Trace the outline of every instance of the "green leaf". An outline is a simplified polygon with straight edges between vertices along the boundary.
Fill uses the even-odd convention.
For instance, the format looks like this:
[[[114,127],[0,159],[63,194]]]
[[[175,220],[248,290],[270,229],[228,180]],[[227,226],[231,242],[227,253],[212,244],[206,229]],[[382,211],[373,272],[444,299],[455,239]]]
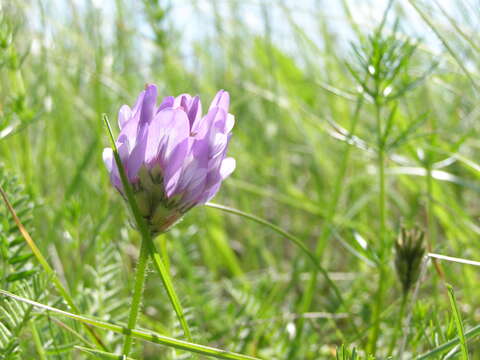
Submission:
[[[452,310],[456,325],[458,337],[460,341],[460,345],[462,352],[462,356],[463,360],[469,360],[468,348],[465,336],[464,328],[460,312],[458,308],[453,288],[451,285],[447,285],[448,294]]]
[[[128,334],[135,338],[141,339],[173,348],[199,354],[206,356],[220,359],[235,360],[259,360],[259,358],[240,354],[202,345],[165,336],[149,330],[127,329],[126,327],[88,317],[71,313],[27,299],[4,290],[0,290],[0,294],[5,296],[30,305],[37,308],[41,309],[73,319],[87,325],[90,325],[117,333]]]

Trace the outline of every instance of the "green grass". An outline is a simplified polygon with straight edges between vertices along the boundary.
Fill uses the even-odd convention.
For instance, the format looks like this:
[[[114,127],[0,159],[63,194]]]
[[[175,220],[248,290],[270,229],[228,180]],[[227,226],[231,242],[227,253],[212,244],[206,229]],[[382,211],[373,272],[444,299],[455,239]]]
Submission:
[[[229,152],[237,160],[237,168],[210,205],[192,209],[174,229],[154,241],[157,259],[171,276],[177,297],[175,310],[183,312],[193,340],[188,340],[155,266],[148,264],[144,294],[129,356],[134,359],[207,358],[189,351],[204,346],[263,359],[367,359],[370,354],[379,359],[476,359],[480,353],[478,267],[439,259],[418,261],[419,282],[403,287],[396,272],[395,242],[403,227],[423,229],[426,252],[479,261],[480,142],[478,4],[473,1],[394,0],[384,18],[371,21],[360,17],[357,0],[340,1],[333,17],[325,0],[308,13],[303,3],[259,1],[171,1],[111,1],[99,8],[89,1],[0,1],[0,184],[47,264],[32,255],[5,206],[0,206],[0,290],[40,303],[37,307],[0,296],[0,359],[70,359],[119,358],[125,341],[137,260],[143,237],[133,227],[129,208],[110,184],[101,156],[103,148],[111,145],[101,114],[107,114],[117,134],[116,115],[121,104],[131,104],[147,82],[157,83],[161,95],[199,93],[205,107],[220,87],[230,92],[236,122]],[[175,19],[183,7],[196,17],[195,39],[186,36]],[[106,326],[88,330],[79,319],[97,321]],[[160,334],[168,341],[153,344],[151,333]],[[50,308],[73,314],[73,318],[58,316]],[[250,16],[260,19],[258,30],[250,25]],[[362,0],[371,11],[379,6]]]

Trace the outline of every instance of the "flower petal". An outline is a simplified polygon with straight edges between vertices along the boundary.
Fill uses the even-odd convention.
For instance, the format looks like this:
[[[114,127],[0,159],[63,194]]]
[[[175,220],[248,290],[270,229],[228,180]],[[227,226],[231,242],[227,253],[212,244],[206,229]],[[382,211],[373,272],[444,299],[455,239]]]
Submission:
[[[220,174],[223,181],[225,179],[232,174],[236,167],[236,161],[233,157],[228,157],[223,160],[220,169]]]
[[[157,113],[163,110],[168,108],[172,108],[175,100],[176,99],[172,96],[166,96],[162,101],[162,102],[157,110]]]
[[[203,138],[189,138],[190,142],[190,151],[185,161],[178,179],[177,186],[172,190],[171,195],[182,194],[182,207],[189,207],[195,205],[195,203],[202,195],[206,185],[208,169],[208,148],[209,146],[208,131]]]
[[[138,179],[137,174],[141,167],[145,162],[145,156],[147,145],[148,123],[141,123],[138,128],[135,146],[131,150],[126,161],[122,160],[126,169],[127,176],[130,182],[136,182]]]
[[[180,109],[167,109],[158,113],[150,124],[147,139],[147,144],[145,156],[145,162],[150,169],[157,164],[159,164],[163,172],[165,188],[170,188],[176,184],[172,184],[178,176],[174,177],[179,171],[188,152],[188,141],[190,130],[188,118],[185,112]]]
[[[157,95],[157,88],[154,84],[149,84],[146,89],[144,98],[141,107],[140,122],[150,122],[152,119],[155,112],[155,108]]]
[[[214,107],[218,107],[223,109],[227,114],[228,112],[230,100],[229,94],[228,92],[224,90],[220,90],[216,95],[213,100],[210,106],[209,110],[210,110]]]
[[[132,111],[128,105],[123,105],[120,109],[118,115],[118,123],[120,130],[125,126],[127,122],[131,119],[133,114]]]
[[[107,169],[109,173],[111,173],[113,168],[113,160],[114,162],[113,150],[110,148],[104,148],[102,155],[103,160]]]
[[[228,113],[227,116],[225,127],[225,133],[227,133],[231,132],[234,126],[235,122],[235,118],[232,114]]]

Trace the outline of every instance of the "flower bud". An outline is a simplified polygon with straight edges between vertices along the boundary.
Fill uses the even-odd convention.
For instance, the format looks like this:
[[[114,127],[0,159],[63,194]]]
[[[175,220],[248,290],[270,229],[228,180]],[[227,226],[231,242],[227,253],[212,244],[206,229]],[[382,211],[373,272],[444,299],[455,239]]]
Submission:
[[[402,285],[402,289],[405,297],[418,279],[420,272],[422,258],[425,252],[425,249],[423,245],[424,233],[423,231],[417,228],[408,229],[402,228],[395,244],[395,248],[396,252],[395,257],[395,266],[397,274]]]

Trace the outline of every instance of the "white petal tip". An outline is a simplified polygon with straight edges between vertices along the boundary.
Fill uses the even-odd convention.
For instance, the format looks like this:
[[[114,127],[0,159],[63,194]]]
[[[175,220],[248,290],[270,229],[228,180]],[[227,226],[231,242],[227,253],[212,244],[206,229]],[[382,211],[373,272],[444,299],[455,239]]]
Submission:
[[[223,180],[224,179],[228,177],[228,176],[232,174],[236,167],[236,162],[234,158],[228,157],[230,158],[225,158],[222,162],[220,169],[220,174]]]

